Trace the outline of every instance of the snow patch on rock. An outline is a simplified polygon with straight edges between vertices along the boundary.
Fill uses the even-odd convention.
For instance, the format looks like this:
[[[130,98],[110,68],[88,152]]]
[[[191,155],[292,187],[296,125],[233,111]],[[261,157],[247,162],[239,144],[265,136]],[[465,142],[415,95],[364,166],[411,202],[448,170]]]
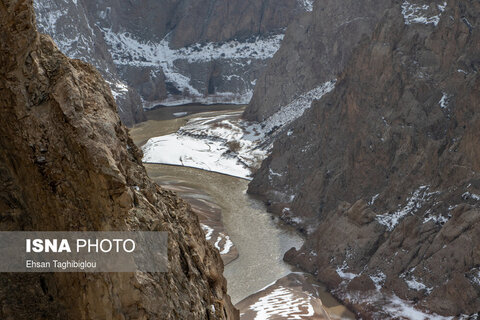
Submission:
[[[279,34],[262,37],[257,37],[251,41],[242,42],[235,40],[219,43],[194,44],[184,48],[174,49],[169,48],[169,34],[159,42],[145,42],[137,39],[131,34],[127,32],[115,32],[108,28],[103,28],[104,39],[109,45],[115,65],[161,68],[168,82],[172,83],[180,92],[185,93],[187,101],[182,101],[182,103],[194,102],[199,103],[208,103],[211,98],[216,103],[229,102],[248,103],[252,96],[254,83],[244,83],[247,88],[244,92],[218,92],[212,97],[206,96],[195,88],[189,75],[181,72],[177,64],[182,60],[190,63],[209,62],[213,60],[232,60],[235,64],[250,65],[253,60],[265,60],[271,58],[279,48],[284,35]],[[180,104],[173,97],[161,103],[163,105],[173,105],[172,103]],[[233,77],[229,79],[233,81]]]
[[[233,242],[231,241],[229,236],[224,234],[220,232],[214,245],[219,251],[221,255],[224,255],[230,252],[231,247],[233,246]],[[220,244],[223,243],[223,246]]]
[[[314,309],[311,303],[311,297],[307,297],[305,298],[296,296],[289,288],[279,287],[260,299],[249,308],[257,313],[255,319],[260,319],[265,320],[269,319],[286,318],[294,320],[296,319],[300,320],[306,317],[312,317],[314,314]]]
[[[440,192],[428,192],[430,186],[421,186],[415,191],[414,191],[411,197],[407,199],[407,204],[402,208],[392,213],[388,212],[384,214],[376,216],[377,222],[387,227],[387,231],[392,231],[400,222],[407,215],[416,213],[425,203],[431,199],[431,197],[439,193]]]
[[[210,240],[213,233],[214,229],[210,227],[207,225],[201,223],[200,225],[205,234],[205,236],[206,240]]]
[[[443,93],[441,100],[439,102],[440,107],[443,109],[447,109],[448,107],[448,105],[449,95],[444,92]]]
[[[445,2],[440,5],[430,7],[429,5],[422,5],[411,3],[408,1],[404,1],[402,5],[402,16],[403,14],[405,24],[409,25],[412,24],[432,24],[435,26],[437,26],[440,20],[441,13],[445,11],[447,3]],[[439,13],[435,15],[431,13],[435,11]]]
[[[424,284],[415,278],[416,277],[412,275],[409,279],[405,278],[406,277],[402,275],[401,277],[404,278],[404,279],[406,283],[410,290],[411,289],[416,291],[420,291],[425,290],[429,295],[433,290],[433,288],[432,287],[428,287]]]
[[[361,274],[350,273],[352,272],[347,272],[345,271],[349,268],[345,260],[341,267],[337,267],[336,271],[337,273],[342,279],[350,281],[360,275]]]
[[[281,109],[261,123],[263,128],[264,132],[269,132],[276,129],[284,126],[290,123],[302,115],[306,109],[310,108],[313,101],[318,100],[328,93],[332,91],[335,86],[336,80],[331,80],[303,94],[302,94],[287,105],[280,108]]]
[[[455,317],[445,317],[435,314],[428,314],[421,311],[417,309],[410,303],[406,301],[401,299],[395,295],[393,295],[390,300],[389,303],[384,306],[384,311],[399,318],[404,318],[412,320],[449,320]]]
[[[143,146],[144,156],[143,161],[147,163],[158,163],[188,166],[244,178],[250,179],[251,169],[258,167],[263,159],[267,156],[267,150],[262,147],[264,133],[256,126],[251,126],[249,122],[239,119],[240,112],[217,116],[208,116],[191,119],[188,123],[173,134],[152,138]]]
[[[440,224],[442,225],[448,222],[448,221],[451,217],[451,215],[449,215],[446,217],[442,215],[431,215],[425,218],[424,219],[423,224],[428,223],[426,222],[432,221],[436,224]]]
[[[471,199],[476,200],[474,201],[479,201],[480,199],[480,195],[475,194],[468,192],[466,192],[462,194],[462,199],[466,200]]]
[[[382,272],[381,271],[373,275],[370,275],[371,280],[373,281],[377,290],[380,291],[384,284],[386,279],[386,275]]]
[[[314,0],[298,0],[300,4],[304,7],[305,10],[309,12],[313,11]]]

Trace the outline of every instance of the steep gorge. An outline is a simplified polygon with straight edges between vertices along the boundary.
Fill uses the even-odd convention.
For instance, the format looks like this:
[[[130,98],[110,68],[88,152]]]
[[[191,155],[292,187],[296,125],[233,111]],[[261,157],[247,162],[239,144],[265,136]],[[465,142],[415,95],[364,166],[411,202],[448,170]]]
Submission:
[[[35,7],[40,31],[51,36],[67,56],[85,61],[94,65],[110,84],[118,105],[122,121],[129,125],[145,120],[142,107],[150,107],[160,104],[182,104],[190,102],[211,103],[248,103],[256,80],[260,75],[269,59],[278,48],[286,27],[293,17],[308,10],[301,0],[273,0],[231,1],[195,0],[89,1],[35,0]]]
[[[222,262],[218,252],[207,243],[196,216],[188,205],[172,193],[162,189],[149,179],[141,162],[141,153],[133,143],[118,116],[114,99],[107,84],[93,67],[79,60],[71,60],[62,54],[49,36],[42,35],[37,32],[32,0],[1,0],[0,5],[0,225],[1,230],[60,230],[64,231],[99,230],[134,230],[167,231],[169,236],[169,270],[165,273],[90,273],[0,274],[0,319],[238,319],[238,312],[233,307],[227,294]]]
[[[319,280],[327,283],[336,295],[365,317],[381,317],[398,316],[411,307],[445,316],[477,317],[480,309],[480,233],[479,186],[480,120],[478,110],[480,95],[479,75],[480,37],[478,31],[480,7],[478,1],[450,1],[444,2],[402,1],[386,12],[369,38],[364,38],[353,52],[345,70],[339,75],[335,89],[318,101],[288,128],[275,143],[272,152],[249,186],[249,192],[261,195],[268,200],[271,210],[309,235],[303,249],[287,252],[285,259],[316,275]]]

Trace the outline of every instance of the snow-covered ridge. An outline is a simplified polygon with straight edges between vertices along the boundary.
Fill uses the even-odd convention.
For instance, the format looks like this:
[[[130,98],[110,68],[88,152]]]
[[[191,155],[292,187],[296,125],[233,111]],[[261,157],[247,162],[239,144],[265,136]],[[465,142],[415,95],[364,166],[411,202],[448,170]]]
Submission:
[[[198,99],[204,96],[192,84],[192,80],[188,74],[184,74],[176,64],[180,61],[185,61],[189,63],[196,63],[209,62],[213,60],[233,60],[232,64],[247,66],[251,64],[253,60],[265,60],[271,58],[279,48],[284,35],[280,34],[254,38],[242,42],[235,40],[219,43],[194,44],[188,47],[177,49],[170,49],[168,35],[159,42],[145,42],[137,39],[129,33],[123,32],[116,33],[110,29],[102,28],[105,40],[109,46],[115,64],[143,67],[161,68],[168,82],[172,82],[178,90],[196,97],[191,99],[192,102],[203,102]],[[250,101],[254,84],[245,82],[246,92],[236,93],[225,92],[216,93],[217,99],[228,98],[233,95],[233,100],[239,100],[243,103]],[[229,79],[233,82],[232,75]]]
[[[271,57],[279,48],[284,36],[283,34],[279,34],[261,38],[257,37],[251,41],[241,42],[234,40],[221,43],[217,43],[195,44],[185,48],[173,49],[169,48],[168,36],[158,43],[150,42],[143,42],[136,39],[130,33],[116,33],[109,29],[104,28],[103,30],[106,41],[112,46],[111,50],[115,62],[120,65],[152,66],[165,65],[172,66],[174,61],[179,60],[186,60],[189,62],[209,61],[217,59],[266,59]]]
[[[220,103],[247,104],[251,99],[256,79],[266,64],[266,60],[272,57],[279,48],[284,35],[282,30],[263,36],[252,37],[241,41],[233,40],[224,42],[197,44],[178,49],[170,49],[169,44],[169,35],[158,41],[148,41],[135,34],[105,27],[105,23],[96,18],[107,20],[107,12],[101,11],[94,16],[90,15],[86,6],[79,2],[58,0],[35,0],[34,4],[40,31],[53,37],[60,50],[70,57],[83,60],[93,65],[102,72],[103,76],[113,84],[120,82],[131,85],[130,81],[136,81],[128,71],[117,70],[113,64],[120,66],[127,66],[151,71],[150,79],[164,81],[163,72],[169,93],[168,98],[150,102],[148,94],[140,92],[148,101],[143,101],[149,105],[178,105],[185,103],[215,104]],[[208,72],[212,61],[218,63],[221,74],[215,76],[214,92],[211,91]],[[95,49],[100,42],[107,44],[112,60],[106,58]],[[114,96],[122,99],[129,95],[116,84],[112,89]],[[303,0],[306,4],[305,11],[311,0]],[[142,84],[131,82],[137,87]],[[133,93],[130,87],[128,93]]]
[[[404,1],[402,5],[402,13],[404,18],[405,24],[432,24],[435,26],[437,26],[440,20],[441,13],[445,11],[447,3],[443,1],[443,4],[434,6],[426,5],[422,5],[411,3],[408,1]],[[433,12],[438,14],[432,14]]]
[[[321,98],[326,94],[333,90],[335,86],[336,80],[331,80],[303,94],[302,94],[287,105],[280,108],[281,109],[261,123],[265,132],[269,132],[277,128],[282,127],[288,124],[298,118],[303,114],[305,110],[311,107],[313,100],[317,100]]]

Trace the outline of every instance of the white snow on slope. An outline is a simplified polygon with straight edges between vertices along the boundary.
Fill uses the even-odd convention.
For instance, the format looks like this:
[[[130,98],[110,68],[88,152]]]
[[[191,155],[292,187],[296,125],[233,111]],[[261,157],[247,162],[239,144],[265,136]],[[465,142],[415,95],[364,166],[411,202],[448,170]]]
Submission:
[[[249,178],[250,172],[248,168],[240,163],[236,157],[228,155],[228,147],[221,141],[215,141],[207,139],[199,139],[190,136],[174,134],[163,136],[150,139],[143,148],[144,154],[143,162],[149,163],[171,164],[198,168],[230,175],[243,178]]]
[[[412,275],[411,277],[410,275],[410,279],[405,279],[405,281],[408,287],[413,290],[419,291],[426,290],[427,294],[430,294],[433,290],[433,288],[427,286],[418,280]]]
[[[348,281],[351,280],[360,275],[361,274],[356,274],[349,272],[345,272],[346,269],[348,269],[348,266],[346,261],[345,260],[341,267],[337,267],[336,271],[339,276],[343,279]]]
[[[375,286],[377,291],[380,291],[384,284],[386,279],[386,276],[381,270],[374,275],[370,275],[371,280],[374,282]]]
[[[450,97],[449,96],[449,95],[443,92],[443,94],[441,100],[439,102],[440,107],[443,109],[447,109],[448,107],[448,101]]]
[[[280,108],[281,109],[268,118],[262,123],[263,131],[268,133],[275,128],[281,127],[291,122],[299,117],[303,114],[305,110],[311,107],[313,100],[317,100],[321,98],[326,94],[333,90],[335,86],[336,80],[331,80],[333,81],[328,81],[321,85],[301,95],[295,99],[287,105]]]
[[[255,131],[256,129],[248,126],[248,122],[239,119],[241,112],[237,112],[226,115],[201,117],[192,119],[175,133],[150,139],[143,148],[144,154],[143,161],[149,163],[158,163],[188,166],[249,179],[251,173],[250,168],[258,167],[267,154],[266,150],[262,149],[259,145],[264,135]]]
[[[384,311],[398,318],[403,318],[411,320],[450,320],[455,317],[445,317],[435,314],[428,314],[416,309],[413,305],[406,301],[401,299],[395,295],[394,295],[389,299],[389,303],[384,306]]]
[[[409,301],[403,300],[394,294],[382,294],[378,288],[374,293],[349,293],[344,295],[344,298],[349,300],[351,303],[366,304],[370,305],[381,304],[380,312],[375,313],[374,319],[397,319],[420,320],[450,320],[457,319],[454,317],[447,317],[436,314],[432,314],[424,312],[418,309]]]
[[[178,90],[183,91],[187,90],[190,95],[199,97],[203,96],[198,90],[191,85],[191,80],[188,76],[181,73],[175,63],[176,61],[184,60],[190,63],[197,62],[206,62],[218,59],[230,59],[235,60],[235,63],[249,65],[252,59],[264,60],[270,58],[279,48],[284,36],[283,34],[279,34],[266,37],[258,37],[252,41],[241,42],[234,40],[221,43],[196,44],[185,48],[173,49],[169,48],[168,35],[158,43],[150,42],[143,42],[136,39],[130,34],[124,32],[116,33],[109,29],[103,28],[104,38],[111,48],[111,53],[116,65],[124,65],[161,68],[165,75],[166,79],[174,84]],[[241,93],[250,99],[251,97],[251,91]],[[234,93],[216,93],[220,96]],[[237,98],[244,101],[248,98]]]
[[[169,164],[193,167],[250,179],[251,169],[256,169],[267,156],[271,147],[271,141],[266,141],[275,132],[280,132],[282,128],[303,114],[304,110],[310,107],[313,100],[318,99],[334,88],[334,81],[330,81],[302,95],[270,117],[262,123],[250,122],[240,119],[240,112],[217,116],[207,116],[190,119],[186,125],[179,129],[176,133],[164,136],[152,138],[143,147],[144,156],[143,161],[147,163],[154,163]]]
[[[86,61],[105,73],[106,81],[110,86],[112,93],[117,103],[119,98],[125,98],[128,92],[128,86],[109,70],[109,65],[96,58],[94,50],[97,38],[87,15],[83,7],[77,5],[77,1],[72,1],[74,5],[68,1],[63,2],[52,0],[34,0],[34,6],[38,27],[41,32],[49,35],[54,39],[57,46],[64,54],[71,58]],[[122,103],[118,103],[118,107],[122,111]]]
[[[232,249],[233,243],[232,241],[231,241],[229,236],[224,234],[225,233],[219,233],[219,235],[214,245],[219,251],[221,255],[224,255],[230,252],[231,247]],[[221,244],[221,243],[223,243],[223,249]]]
[[[412,24],[432,24],[435,26],[437,26],[440,20],[441,13],[445,10],[447,3],[445,2],[441,5],[431,7],[428,5],[420,5],[412,3],[408,1],[404,1],[402,5],[402,13],[404,17],[405,24],[409,25]],[[438,15],[429,15],[433,11],[438,12]]]
[[[403,218],[409,214],[413,214],[419,210],[433,195],[438,194],[438,192],[428,192],[429,186],[421,186],[415,191],[413,193],[411,197],[407,199],[407,203],[404,207],[393,213],[386,213],[381,215],[377,215],[376,218],[379,223],[387,227],[388,231],[392,231],[400,222]]]
[[[471,198],[472,199],[478,201],[480,200],[480,195],[475,194],[468,192],[466,192],[462,194],[462,199],[467,200]]]
[[[431,215],[425,218],[424,219],[423,224],[428,223],[426,222],[432,221],[437,224],[442,224],[442,225],[446,223],[451,217],[451,215],[448,215],[448,217],[446,217],[442,215]]]
[[[91,54],[95,40],[95,34],[83,9],[72,7],[67,2],[63,3],[50,0],[34,0],[34,6],[38,26],[42,33],[48,34],[54,38],[57,45],[60,50],[71,58],[83,59],[86,54]],[[82,25],[87,27],[79,32],[78,27]]]
[[[305,10],[310,12],[313,11],[314,0],[298,0],[300,3],[305,9]]]
[[[125,97],[128,92],[128,88],[127,84],[119,80],[114,81],[116,82],[110,82],[112,81],[105,80],[109,85],[110,86],[113,97],[114,97],[116,101],[118,98]],[[121,111],[123,111],[120,103],[118,106]]]
[[[213,233],[214,229],[210,227],[207,225],[200,223],[200,225],[205,234],[205,237],[207,241],[210,240]]]
[[[257,313],[255,320],[261,320],[274,319],[278,317],[283,317],[294,320],[300,320],[306,317],[310,317],[314,315],[314,309],[311,303],[311,298],[295,297],[293,292],[289,289],[284,287],[279,287],[266,296],[262,297],[254,304],[249,308]]]

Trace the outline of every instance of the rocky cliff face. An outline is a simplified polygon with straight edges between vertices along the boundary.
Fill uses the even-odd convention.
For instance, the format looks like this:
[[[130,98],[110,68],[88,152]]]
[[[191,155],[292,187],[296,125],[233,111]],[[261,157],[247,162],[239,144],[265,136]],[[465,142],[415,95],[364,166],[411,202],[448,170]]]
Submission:
[[[0,279],[0,319],[237,319],[238,314],[231,304],[226,291],[226,282],[222,275],[223,267],[219,254],[206,241],[196,218],[189,206],[171,193],[163,190],[149,180],[141,163],[141,152],[136,148],[117,115],[115,102],[108,85],[93,67],[79,60],[70,60],[60,52],[49,36],[37,34],[32,1],[0,1],[0,147],[0,230],[136,230],[169,231],[169,271],[165,273],[95,273],[1,274]]]
[[[255,82],[265,66],[266,62],[279,47],[285,28],[295,15],[310,9],[309,1],[288,0],[274,1],[269,0],[237,1],[190,0],[133,1],[80,1],[66,2],[59,0],[36,0],[36,10],[39,16],[40,31],[51,35],[69,56],[90,62],[99,69],[110,83],[123,117],[129,123],[141,121],[143,117],[138,95],[142,98],[146,108],[160,103],[170,105],[192,102],[209,103],[246,103],[250,100]]]
[[[110,86],[118,107],[119,114],[123,123],[129,125],[145,120],[141,99],[136,90],[126,84],[125,80],[121,78],[110,54],[101,32],[91,19],[90,14],[81,2],[73,1],[41,0],[34,2],[37,18],[37,22],[40,32],[51,35],[61,51],[71,58],[79,59],[89,63],[99,70]]]
[[[369,36],[385,10],[393,5],[394,0],[364,0],[360,1],[350,0],[316,1],[314,10],[298,16],[288,27],[284,40],[279,50],[269,62],[267,67],[256,83],[253,96],[248,107],[245,111],[244,117],[249,120],[263,121],[283,107],[302,95],[330,80],[334,80],[338,73],[342,71],[349,59],[353,49],[364,36]]]
[[[444,2],[404,1],[387,12],[369,39],[364,39],[354,52],[346,69],[339,77],[335,89],[318,101],[281,136],[249,187],[249,192],[263,195],[268,199],[272,210],[310,235],[301,250],[287,252],[286,259],[313,273],[332,288],[334,293],[366,317],[408,316],[405,312],[433,312],[438,315],[466,317],[480,311],[480,202],[480,147],[480,117],[478,111],[480,96],[479,58],[480,54],[480,6],[478,1],[450,1]]]

